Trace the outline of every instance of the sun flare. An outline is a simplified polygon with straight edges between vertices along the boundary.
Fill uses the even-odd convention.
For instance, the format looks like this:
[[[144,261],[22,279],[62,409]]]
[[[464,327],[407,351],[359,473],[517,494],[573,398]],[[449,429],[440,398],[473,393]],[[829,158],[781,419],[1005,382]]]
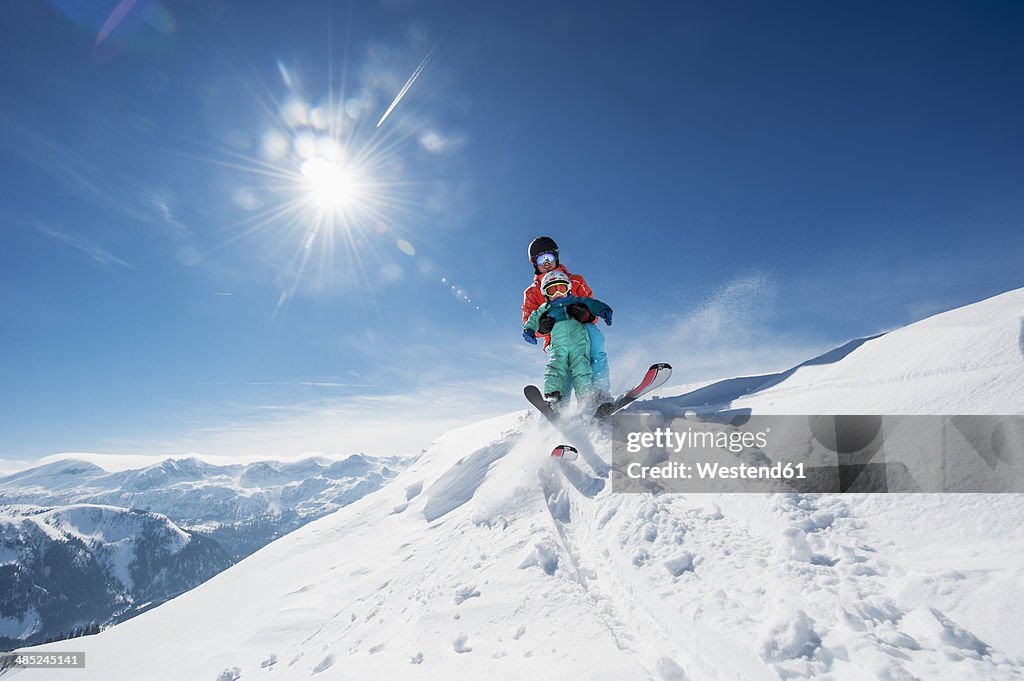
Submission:
[[[273,315],[283,314],[300,289],[311,293],[360,291],[361,296],[371,294],[384,283],[396,283],[410,277],[438,281],[462,303],[476,305],[466,291],[438,271],[436,263],[414,238],[426,211],[438,211],[445,184],[422,176],[424,153],[430,158],[446,150],[417,120],[396,122],[384,115],[374,126],[373,112],[385,102],[373,86],[327,87],[327,91],[312,97],[302,86],[303,78],[278,61],[285,93],[275,96],[267,85],[267,96],[259,101],[267,114],[262,132],[254,134],[242,131],[232,137],[221,164],[246,176],[229,194],[245,216],[232,226],[236,239],[245,238],[259,249],[261,257],[277,269],[281,290]],[[388,109],[394,112],[398,97]],[[416,71],[421,72],[430,54]],[[413,79],[402,90],[407,93]]]
[[[307,198],[316,206],[324,209],[341,210],[353,204],[358,198],[358,184],[351,169],[336,161],[317,157],[304,162],[301,167],[301,173],[304,181]]]

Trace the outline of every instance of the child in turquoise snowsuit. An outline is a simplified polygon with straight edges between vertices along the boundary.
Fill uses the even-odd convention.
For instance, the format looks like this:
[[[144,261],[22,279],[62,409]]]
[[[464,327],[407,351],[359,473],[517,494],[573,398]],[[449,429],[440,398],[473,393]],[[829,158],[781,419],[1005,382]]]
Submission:
[[[550,333],[550,343],[543,387],[546,399],[556,404],[562,400],[562,392],[571,381],[579,400],[584,401],[590,397],[593,387],[590,351],[590,335],[584,325],[595,317],[600,317],[610,326],[612,318],[612,308],[595,298],[571,296],[571,282],[560,272],[553,272],[545,277],[544,295],[548,301],[532,313],[524,325],[524,339],[536,343],[536,333]]]

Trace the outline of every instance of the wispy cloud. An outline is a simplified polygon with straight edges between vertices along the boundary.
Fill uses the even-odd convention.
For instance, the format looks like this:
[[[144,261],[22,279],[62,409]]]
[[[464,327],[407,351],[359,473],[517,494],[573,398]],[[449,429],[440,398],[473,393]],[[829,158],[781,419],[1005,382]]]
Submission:
[[[373,388],[374,386],[367,384],[336,382],[332,381],[269,381],[265,382],[249,382],[245,385],[254,386],[289,386],[308,387],[331,388]]]
[[[82,236],[59,230],[37,219],[19,221],[34,230],[51,238],[66,246],[83,253],[96,262],[106,265],[115,264],[130,269],[136,269],[133,265],[88,240]]]
[[[691,309],[678,311],[670,317],[644,320],[629,340],[616,348],[614,342],[609,347],[613,380],[641,375],[644,369],[654,361],[667,361],[674,366],[673,384],[692,383],[752,374],[768,373],[791,367],[838,344],[829,339],[779,331],[777,322],[778,287],[770,276],[763,273],[750,273],[736,277],[711,293],[695,301]]]
[[[144,452],[156,456],[181,456],[189,453],[231,457],[247,456],[276,458],[309,454],[333,454],[362,453],[378,455],[399,455],[416,453],[430,445],[432,441],[449,430],[502,414],[525,408],[519,385],[512,391],[505,385],[482,386],[473,381],[420,388],[409,392],[349,396],[287,404],[272,403],[237,405],[216,414],[204,409],[203,420],[181,437],[158,441],[128,440],[112,443],[112,449],[121,452]]]
[[[435,129],[430,129],[421,133],[418,138],[420,145],[426,150],[432,153],[442,153],[451,151],[461,146],[465,143],[465,139],[461,136],[447,135]]]
[[[145,220],[147,216],[136,207],[129,181],[125,178],[112,178],[109,172],[101,171],[96,164],[66,145],[61,144],[27,126],[23,125],[9,115],[0,113],[0,139],[9,146],[22,160],[46,173],[55,183],[55,189],[59,189],[74,197],[105,209],[115,214],[138,220]],[[101,177],[106,181],[100,182]]]
[[[113,215],[135,222],[160,225],[165,228],[177,245],[175,256],[184,266],[198,265],[202,260],[193,232],[177,214],[173,192],[165,189],[144,190],[138,180],[125,175],[116,168],[102,167],[69,146],[55,141],[5,114],[0,113],[0,142],[10,147],[22,160],[46,174],[53,181],[53,188]],[[67,244],[73,246],[82,239],[73,236]],[[60,238],[62,232],[52,229],[54,238]]]
[[[154,213],[157,220],[167,228],[171,236],[177,244],[176,257],[181,264],[190,267],[199,264],[202,260],[202,256],[198,250],[192,230],[182,221],[177,216],[174,205],[175,201],[172,193],[164,190],[155,190],[144,193],[143,203]]]

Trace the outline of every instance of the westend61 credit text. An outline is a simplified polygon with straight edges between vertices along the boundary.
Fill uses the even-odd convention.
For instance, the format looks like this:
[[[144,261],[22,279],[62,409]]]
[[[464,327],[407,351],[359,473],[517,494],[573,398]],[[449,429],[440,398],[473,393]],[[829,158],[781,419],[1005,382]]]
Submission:
[[[761,466],[742,464],[727,466],[714,462],[696,462],[692,465],[670,461],[656,466],[646,466],[637,462],[629,463],[626,468],[626,476],[635,479],[676,479],[680,480],[699,479],[705,480],[756,479],[775,480],[806,479],[805,464],[801,462],[796,464],[777,462],[769,466]]]

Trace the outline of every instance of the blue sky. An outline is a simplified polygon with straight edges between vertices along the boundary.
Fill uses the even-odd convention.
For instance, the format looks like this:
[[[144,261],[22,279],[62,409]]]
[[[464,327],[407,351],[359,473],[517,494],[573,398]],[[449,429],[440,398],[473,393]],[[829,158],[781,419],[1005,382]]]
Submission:
[[[24,461],[63,451],[292,455],[299,451],[418,450],[446,427],[520,407],[520,386],[541,376],[544,357],[519,339],[519,305],[531,273],[524,251],[531,238],[547,233],[560,242],[563,260],[617,311],[607,335],[614,384],[621,388],[649,361],[670,360],[678,383],[783,368],[830,347],[1022,285],[1024,182],[1024,8],[1018,3],[652,3],[615,7],[591,3],[351,2],[54,0],[4,5],[2,28],[1,150],[0,350],[5,358],[0,383],[0,459]],[[401,90],[406,94],[377,126]]]

